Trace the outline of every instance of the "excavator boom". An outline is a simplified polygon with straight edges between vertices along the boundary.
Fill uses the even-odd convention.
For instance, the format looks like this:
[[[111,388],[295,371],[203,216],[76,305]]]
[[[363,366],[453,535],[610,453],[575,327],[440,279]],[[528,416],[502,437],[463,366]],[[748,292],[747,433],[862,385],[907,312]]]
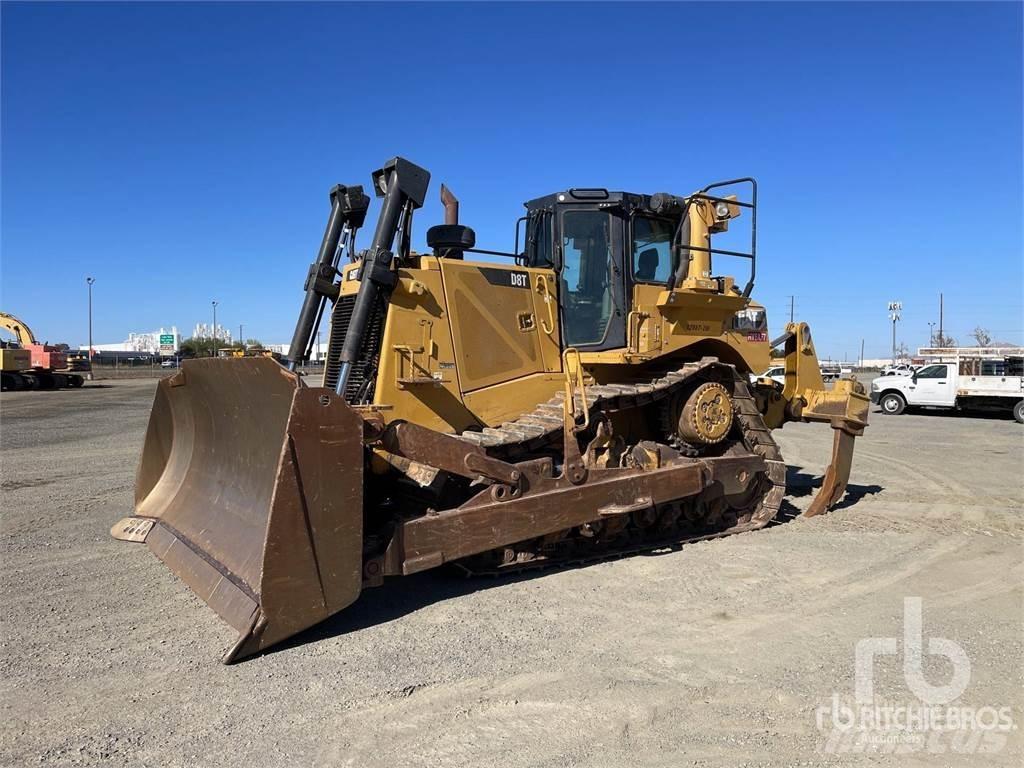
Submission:
[[[26,348],[37,343],[35,336],[29,327],[22,321],[13,315],[4,312],[0,312],[0,327],[8,331],[13,334],[20,345]]]

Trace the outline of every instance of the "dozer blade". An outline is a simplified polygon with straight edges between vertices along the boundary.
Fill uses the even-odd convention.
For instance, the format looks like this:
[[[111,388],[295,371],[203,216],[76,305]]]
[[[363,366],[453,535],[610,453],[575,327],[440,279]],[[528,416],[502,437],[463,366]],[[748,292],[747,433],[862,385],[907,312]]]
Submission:
[[[226,663],[257,653],[348,606],[359,596],[362,580],[362,530],[363,454],[361,417],[331,390],[303,386],[299,378],[268,358],[187,361],[178,375],[159,383],[136,479],[135,516],[119,522],[110,532],[117,538],[145,542],[149,549],[241,635],[222,660]]]

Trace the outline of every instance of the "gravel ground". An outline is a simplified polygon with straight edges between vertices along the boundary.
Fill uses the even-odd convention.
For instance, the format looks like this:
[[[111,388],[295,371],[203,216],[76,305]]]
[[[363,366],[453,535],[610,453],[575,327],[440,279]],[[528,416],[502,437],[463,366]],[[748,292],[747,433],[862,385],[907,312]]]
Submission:
[[[465,580],[429,572],[367,592],[356,605],[277,652],[227,668],[217,661],[235,634],[142,547],[110,540],[108,527],[131,510],[133,476],[155,382],[125,380],[63,392],[5,393],[0,401],[2,464],[2,712],[0,764],[71,766],[431,766],[812,765],[821,764],[1021,765],[1024,753],[1019,727],[1024,719],[1022,427],[1010,420],[936,415],[872,416],[872,425],[857,445],[851,493],[840,509],[822,518],[790,520],[763,531],[624,560],[510,580]],[[924,638],[947,638],[962,647],[970,662],[969,683],[953,707],[1011,707],[1014,730],[940,733],[930,748],[878,746],[858,753],[818,728],[818,707],[854,696],[854,645],[866,637],[903,637],[904,597],[922,597]],[[791,472],[785,518],[803,508],[829,454],[830,429],[794,423],[777,434]],[[919,705],[897,656],[884,656],[874,666],[875,695],[894,705]],[[924,677],[935,686],[950,681],[952,667],[925,647]]]

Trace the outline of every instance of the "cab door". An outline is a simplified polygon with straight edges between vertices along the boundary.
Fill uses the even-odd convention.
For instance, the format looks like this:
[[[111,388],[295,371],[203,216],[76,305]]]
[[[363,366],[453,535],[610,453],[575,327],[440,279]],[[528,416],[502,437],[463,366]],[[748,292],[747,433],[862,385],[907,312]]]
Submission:
[[[625,283],[623,265],[623,217],[613,210],[578,207],[568,207],[560,211],[558,241],[558,294],[561,316],[563,346],[578,348],[585,351],[598,351],[625,347],[626,341]]]
[[[550,209],[538,209],[530,212],[526,219],[527,223],[524,261],[531,283],[536,321],[540,334],[540,346],[545,372],[561,372],[561,327],[558,300],[558,276],[554,254],[554,217]]]
[[[943,363],[930,365],[917,372],[908,388],[910,392],[910,404],[944,406],[952,406],[955,402],[955,374],[950,371],[950,364]]]

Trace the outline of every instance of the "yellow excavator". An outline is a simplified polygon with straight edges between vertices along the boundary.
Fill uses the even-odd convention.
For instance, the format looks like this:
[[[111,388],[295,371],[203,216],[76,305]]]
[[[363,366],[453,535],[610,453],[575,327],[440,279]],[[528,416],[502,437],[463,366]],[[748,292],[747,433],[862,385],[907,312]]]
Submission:
[[[430,254],[412,250],[412,222],[428,190],[428,171],[396,157],[371,175],[380,211],[368,249],[354,248],[371,201],[360,186],[336,186],[318,257],[310,268],[290,351],[283,363],[261,358],[193,359],[158,386],[136,480],[134,514],[112,527],[114,537],[145,544],[240,634],[225,662],[255,654],[351,605],[367,587],[447,563],[476,575],[587,562],[761,528],[777,516],[785,490],[786,466],[771,433],[788,421],[822,422],[834,430],[833,457],[806,515],[820,514],[841,499],[850,473],[854,438],[866,427],[868,400],[860,383],[844,379],[825,389],[808,325],[794,322],[770,342],[765,308],[751,298],[756,268],[757,183],[749,178],[712,183],[689,195],[626,193],[593,188],[573,188],[527,201],[511,253],[477,248],[474,230],[459,223],[457,199],[442,185],[445,220],[425,233]],[[324,316],[329,316],[329,343],[322,381],[299,376]],[[750,248],[718,249],[713,238],[744,212],[750,215]],[[742,286],[712,265],[727,257],[746,260],[750,274]],[[751,377],[767,368],[773,347],[783,351],[785,383]]]
[[[0,327],[14,336],[14,340],[0,341],[0,387],[3,391],[33,389],[57,389],[81,387],[84,381],[82,376],[68,368],[68,355],[63,349],[47,344],[40,344],[27,324],[13,315],[0,311]]]

